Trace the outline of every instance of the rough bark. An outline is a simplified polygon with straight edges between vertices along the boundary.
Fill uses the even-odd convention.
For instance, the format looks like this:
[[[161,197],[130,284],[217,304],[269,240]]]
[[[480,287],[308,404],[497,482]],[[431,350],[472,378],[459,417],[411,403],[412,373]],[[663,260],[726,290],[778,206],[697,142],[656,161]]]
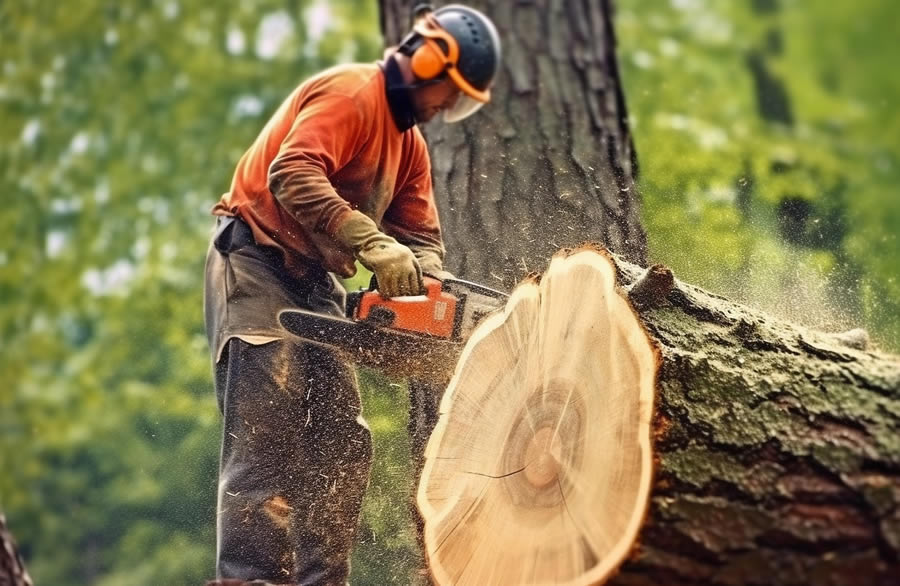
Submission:
[[[661,306],[642,301],[641,318],[660,348],[664,360],[657,391],[655,427],[656,473],[649,514],[633,553],[611,582],[621,584],[884,584],[900,573],[900,367],[898,358],[842,345],[840,339],[771,318],[677,281]],[[488,14],[498,26],[504,45],[504,60],[492,104],[464,124],[428,126],[436,190],[449,252],[447,268],[466,278],[508,288],[526,272],[541,270],[556,249],[588,239],[600,241],[628,259],[645,265],[645,237],[638,218],[637,170],[615,58],[609,2],[483,1],[468,2]],[[412,0],[380,0],[385,43],[395,44],[408,29]],[[640,275],[638,267],[620,262],[622,285],[629,286]]]
[[[0,586],[33,586],[33,583],[25,567],[14,538],[7,528],[5,515],[0,512]]]
[[[645,304],[638,314],[662,352],[654,421],[656,473],[649,514],[632,554],[611,584],[895,584],[900,568],[900,357],[858,349],[866,343],[863,335],[838,336],[813,331],[770,317],[678,281],[660,305]],[[618,262],[623,286],[629,286],[643,274],[637,266]]]
[[[549,2],[545,0],[496,2],[476,0],[465,3],[490,15],[500,32],[504,56],[491,103],[470,119],[458,124],[431,123],[425,130],[430,146],[435,187],[448,251],[447,269],[468,279],[508,289],[529,271],[541,270],[554,251],[589,239],[599,241],[632,261],[644,263],[647,245],[638,214],[639,198],[634,182],[638,171],[617,67],[609,1]],[[382,28],[387,45],[396,44],[409,29],[411,9],[418,0],[380,0]]]

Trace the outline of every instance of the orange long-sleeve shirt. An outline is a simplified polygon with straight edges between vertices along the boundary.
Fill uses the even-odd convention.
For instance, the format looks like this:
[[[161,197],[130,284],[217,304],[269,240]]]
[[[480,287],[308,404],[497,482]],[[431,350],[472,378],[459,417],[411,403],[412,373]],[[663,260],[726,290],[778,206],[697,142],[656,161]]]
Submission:
[[[393,119],[386,95],[385,74],[377,64],[357,64],[334,67],[302,83],[280,106],[237,165],[230,191],[213,207],[213,215],[239,216],[251,226],[256,243],[281,249],[287,269],[301,276],[311,262],[346,277],[355,273],[353,252],[339,245],[332,237],[351,210],[358,209],[373,219],[381,229],[411,247],[422,262],[442,264],[443,250],[439,222],[432,189],[430,160],[423,136],[416,126],[401,133]]]

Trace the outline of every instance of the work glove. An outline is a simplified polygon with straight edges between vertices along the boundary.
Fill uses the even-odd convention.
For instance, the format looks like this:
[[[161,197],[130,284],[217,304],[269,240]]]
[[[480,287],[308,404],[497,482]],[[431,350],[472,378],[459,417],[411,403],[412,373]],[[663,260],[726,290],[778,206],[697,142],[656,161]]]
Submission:
[[[443,264],[441,258],[432,249],[411,245],[411,248],[416,256],[422,271],[423,275],[442,281],[455,278],[453,274],[447,271],[443,270]]]
[[[438,280],[442,282],[449,279],[455,279],[455,276],[451,273],[447,271],[440,269],[433,269],[426,272],[422,271],[424,275]]]
[[[421,294],[424,290],[421,268],[412,251],[406,246],[399,243],[393,238],[379,231],[372,219],[355,209],[350,215],[338,228],[335,235],[337,241],[353,251],[354,255],[362,265],[374,273],[377,280],[379,293],[385,298],[400,296]]]

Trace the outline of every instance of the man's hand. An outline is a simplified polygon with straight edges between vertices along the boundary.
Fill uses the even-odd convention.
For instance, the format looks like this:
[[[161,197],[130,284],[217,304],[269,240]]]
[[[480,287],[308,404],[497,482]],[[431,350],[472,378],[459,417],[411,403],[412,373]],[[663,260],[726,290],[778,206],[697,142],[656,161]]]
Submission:
[[[363,266],[375,273],[379,291],[383,297],[391,297],[420,294],[423,290],[422,273],[416,258],[408,247],[397,242],[392,238],[385,236],[385,241],[372,244],[361,250],[357,253],[357,257]]]
[[[442,255],[438,254],[433,247],[413,244],[409,246],[417,258],[423,275],[442,281],[456,278],[450,272],[443,270],[443,266]]]
[[[421,268],[412,251],[406,246],[399,243],[393,238],[381,232],[370,218],[361,212],[354,210],[338,229],[335,235],[336,240],[351,250],[363,266],[375,273],[379,291],[383,297],[391,297],[421,294],[424,290]]]
[[[455,276],[451,273],[447,271],[440,269],[431,269],[427,271],[423,269],[423,274],[426,276],[431,277],[440,281],[444,281],[450,279],[455,279]]]

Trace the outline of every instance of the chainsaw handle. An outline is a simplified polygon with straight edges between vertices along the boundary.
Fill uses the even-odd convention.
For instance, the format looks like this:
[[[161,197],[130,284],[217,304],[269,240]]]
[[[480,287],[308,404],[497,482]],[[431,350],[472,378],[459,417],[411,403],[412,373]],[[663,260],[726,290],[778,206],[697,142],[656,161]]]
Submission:
[[[429,276],[423,275],[422,281],[426,290],[418,295],[425,295],[429,297],[433,297],[437,295],[442,291],[443,287],[442,281]],[[377,291],[378,289],[377,279],[374,273],[370,281],[368,291]]]
[[[423,284],[425,288],[425,295],[429,297],[434,297],[440,294],[443,289],[443,285],[441,281],[432,277],[427,276],[423,276]]]

